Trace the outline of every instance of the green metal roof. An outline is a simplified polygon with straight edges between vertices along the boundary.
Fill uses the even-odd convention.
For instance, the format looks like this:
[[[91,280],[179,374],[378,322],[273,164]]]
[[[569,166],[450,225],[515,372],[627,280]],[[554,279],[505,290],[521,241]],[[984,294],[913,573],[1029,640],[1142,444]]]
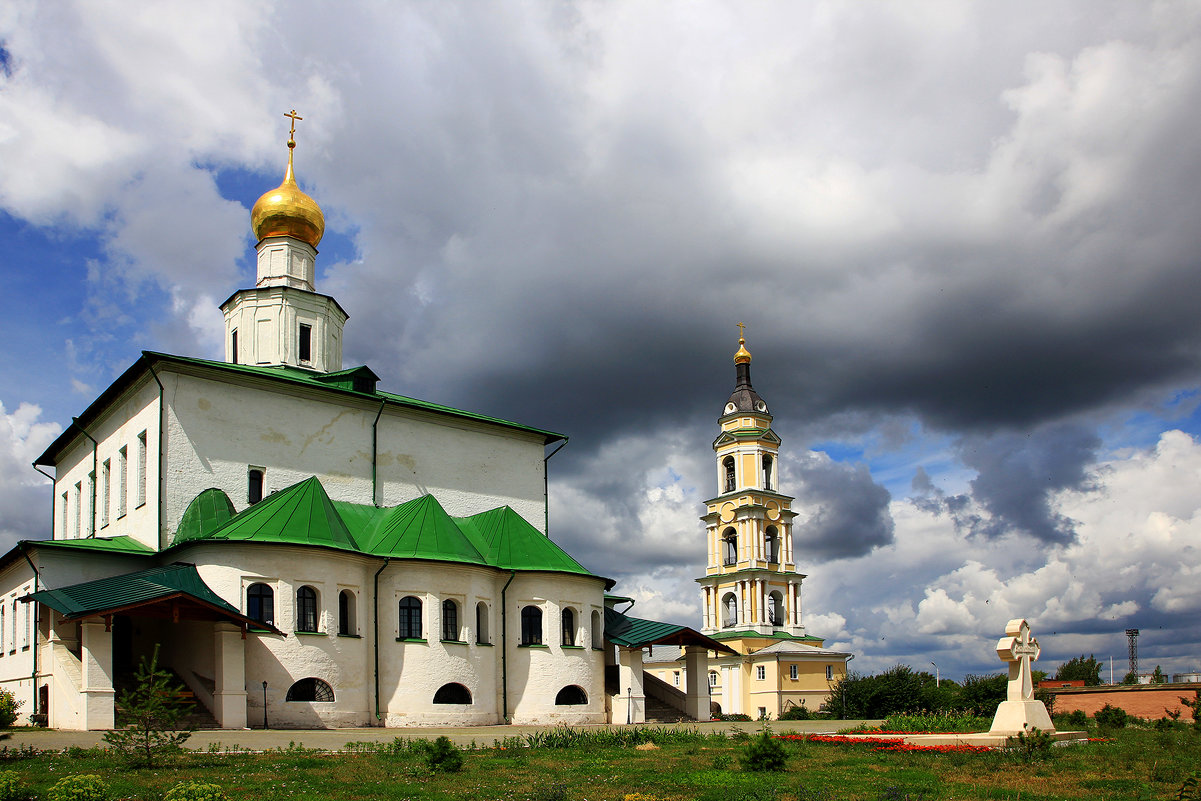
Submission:
[[[591,575],[587,570],[561,548],[508,506],[499,508],[468,517],[453,519],[459,528],[468,536],[490,565],[509,570],[544,570]]]
[[[141,555],[148,555],[155,554],[155,550],[128,536],[122,535],[109,538],[96,537],[92,538],[65,540],[23,541],[25,545],[41,548],[46,547],[98,551],[113,553]]]
[[[190,502],[183,515],[176,533],[176,541],[184,541],[201,538],[215,531],[236,515],[236,509],[224,491],[218,488],[210,488],[203,491]]]
[[[688,627],[636,618],[621,614],[608,606],[605,610],[605,639],[618,645],[629,647],[644,647],[649,645],[664,644],[684,646],[693,645],[703,646],[713,651],[737,653],[727,646]]]
[[[200,577],[194,565],[176,563],[132,573],[109,577],[56,589],[45,589],[23,597],[26,602],[35,601],[51,607],[69,619],[108,614],[147,606],[157,602],[175,599],[188,602],[219,617],[259,627],[266,625],[248,619],[209,588]]]
[[[331,500],[318,479],[313,477],[275,493],[210,531],[200,526],[179,527],[171,547],[197,542],[236,541],[314,545],[379,557],[423,559],[496,567],[503,570],[545,571],[594,576],[546,536],[507,506],[469,517],[452,518],[431,494],[388,508]]]
[[[432,559],[482,565],[489,563],[431,494],[426,495],[389,509],[376,519],[365,551],[379,556]]]
[[[810,635],[803,635],[799,636],[790,634],[785,632],[777,632],[770,634],[762,634],[749,629],[744,631],[723,631],[713,635],[714,639],[721,640],[739,638],[750,638],[784,640],[789,640],[801,642],[810,641],[821,641],[821,638]]]
[[[68,447],[128,389],[149,374],[152,367],[162,365],[197,368],[232,375],[254,376],[310,388],[437,414],[472,420],[539,435],[548,443],[566,439],[563,435],[501,419],[378,390],[362,391],[354,387],[374,386],[374,374],[365,365],[331,373],[321,373],[288,366],[264,366],[235,364],[143,351],[142,356],[107,388],[36,460],[34,464],[53,466],[59,454]]]
[[[343,550],[358,551],[359,547],[320,483],[314,476],[271,495],[232,518],[224,525],[206,534],[196,529],[189,531],[178,530],[173,544],[199,540],[226,540],[268,542],[322,546]]]

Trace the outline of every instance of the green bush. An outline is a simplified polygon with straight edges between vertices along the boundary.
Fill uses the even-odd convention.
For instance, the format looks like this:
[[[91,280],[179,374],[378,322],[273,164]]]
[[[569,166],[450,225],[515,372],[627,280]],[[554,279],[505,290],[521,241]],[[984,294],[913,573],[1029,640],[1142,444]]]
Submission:
[[[0,771],[0,801],[18,801],[29,796],[28,789],[24,786],[16,772],[11,770]]]
[[[49,788],[47,795],[48,801],[107,801],[110,797],[110,790],[107,784],[98,774],[80,774],[65,777]]]
[[[1126,726],[1130,716],[1124,709],[1106,704],[1094,715],[1094,720],[1100,728],[1111,729],[1120,729]]]
[[[779,720],[783,721],[800,720],[810,720],[814,718],[814,713],[807,709],[803,701],[800,706],[793,706],[789,708],[779,716]]]
[[[429,747],[426,753],[426,760],[428,768],[433,772],[458,772],[463,766],[463,756],[447,736],[439,736]]]
[[[7,690],[0,690],[0,728],[6,728],[12,726],[18,717],[17,710],[23,705],[23,701],[17,700],[12,692]]]
[[[192,781],[186,781],[173,787],[164,795],[164,801],[228,801],[228,797],[224,793],[219,785]]]
[[[720,714],[714,717],[714,720],[723,721],[751,721],[752,719],[749,715],[741,713],[730,713],[728,714]]]
[[[1064,713],[1053,716],[1056,728],[1060,729],[1075,728],[1080,729],[1087,728],[1088,722],[1088,715],[1082,710],[1075,710],[1068,713]]]
[[[777,772],[785,770],[787,755],[785,750],[779,740],[773,738],[768,730],[766,730],[750,741],[740,759],[743,770],[747,771],[764,772],[770,771]]]

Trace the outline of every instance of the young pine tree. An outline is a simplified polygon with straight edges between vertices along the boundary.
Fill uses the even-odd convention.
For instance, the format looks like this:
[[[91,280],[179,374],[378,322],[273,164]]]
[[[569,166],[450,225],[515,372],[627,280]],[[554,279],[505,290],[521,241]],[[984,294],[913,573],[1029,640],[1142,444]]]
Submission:
[[[157,665],[158,645],[148,661],[143,657],[135,677],[136,686],[123,698],[123,727],[112,730],[104,735],[105,742],[134,766],[153,767],[162,757],[180,751],[182,744],[191,736],[191,728],[181,723],[190,710],[190,703],[182,697],[183,688],[172,681],[171,674]]]

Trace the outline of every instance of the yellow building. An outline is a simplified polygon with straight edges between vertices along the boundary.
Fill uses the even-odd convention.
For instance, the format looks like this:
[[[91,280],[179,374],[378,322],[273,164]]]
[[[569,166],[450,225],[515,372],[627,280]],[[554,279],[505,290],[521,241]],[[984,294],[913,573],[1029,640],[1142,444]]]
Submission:
[[[708,557],[705,575],[697,579],[702,589],[702,633],[732,648],[738,655],[709,656],[709,683],[713,703],[724,712],[775,718],[795,705],[815,710],[828,698],[832,686],[843,676],[852,654],[825,649],[823,639],[807,634],[801,618],[803,575],[797,569],[794,545],[792,498],[779,492],[778,463],[780,440],[771,427],[772,415],[750,382],[750,355],[741,336],[735,357],[736,385],[719,418],[720,432],[713,443],[718,494],[706,502],[705,522]],[[665,650],[662,656],[655,653],[644,663],[648,672],[672,685],[685,680],[683,668],[675,663],[678,655]]]

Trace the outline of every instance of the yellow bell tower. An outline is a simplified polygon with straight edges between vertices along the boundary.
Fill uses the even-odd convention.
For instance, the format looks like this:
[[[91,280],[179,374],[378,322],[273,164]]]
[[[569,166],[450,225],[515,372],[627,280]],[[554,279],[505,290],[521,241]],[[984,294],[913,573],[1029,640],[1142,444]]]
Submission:
[[[702,632],[711,636],[741,640],[742,648],[731,642],[742,654],[767,644],[762,640],[806,638],[801,621],[801,584],[805,576],[797,572],[794,558],[792,497],[779,493],[778,458],[780,439],[771,428],[772,417],[764,401],[753,388],[750,377],[751,355],[745,345],[744,324],[740,323],[739,348],[734,357],[737,383],[719,418],[720,432],[714,442],[718,495],[706,502],[706,514],[701,518],[706,524],[708,558],[705,576],[697,579],[702,589],[703,615]],[[744,642],[748,637],[759,642]]]

